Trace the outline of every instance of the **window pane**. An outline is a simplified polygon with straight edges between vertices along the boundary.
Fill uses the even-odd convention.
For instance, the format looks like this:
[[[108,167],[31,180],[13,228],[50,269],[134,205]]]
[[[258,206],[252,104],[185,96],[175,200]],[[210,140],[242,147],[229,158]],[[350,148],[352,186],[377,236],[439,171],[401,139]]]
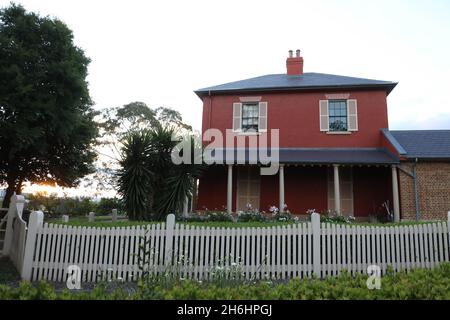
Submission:
[[[243,131],[255,130],[256,131],[258,130],[259,116],[259,106],[256,104],[244,104],[242,110],[242,127]]]

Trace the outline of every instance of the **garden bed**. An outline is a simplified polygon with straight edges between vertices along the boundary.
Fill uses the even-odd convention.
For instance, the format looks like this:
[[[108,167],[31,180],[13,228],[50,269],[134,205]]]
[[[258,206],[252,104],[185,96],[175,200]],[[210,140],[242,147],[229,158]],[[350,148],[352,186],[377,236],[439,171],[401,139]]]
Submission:
[[[101,283],[92,288],[77,291],[55,289],[54,285],[44,282],[32,284],[28,282],[22,282],[19,287],[0,285],[0,300],[9,299],[95,299],[124,299],[143,300],[154,299],[177,300],[201,300],[205,299],[226,300],[280,300],[298,300],[321,299],[335,300],[344,299],[390,299],[395,300],[416,299],[437,299],[450,300],[450,263],[446,262],[431,270],[423,269],[416,269],[409,272],[389,273],[381,278],[381,288],[371,290],[367,288],[367,275],[358,274],[353,277],[348,272],[343,272],[336,278],[331,277],[323,280],[317,279],[291,280],[284,282],[265,281],[237,283],[222,281],[205,282],[177,280],[169,283],[162,281],[143,281],[138,285],[132,286],[125,284],[109,283]]]

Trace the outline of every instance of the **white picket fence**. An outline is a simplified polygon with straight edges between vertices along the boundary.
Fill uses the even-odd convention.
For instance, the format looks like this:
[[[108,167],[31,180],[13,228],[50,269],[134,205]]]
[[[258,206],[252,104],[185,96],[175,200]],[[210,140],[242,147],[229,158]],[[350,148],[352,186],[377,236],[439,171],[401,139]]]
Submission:
[[[139,267],[144,257],[148,258],[145,266],[150,274],[173,274],[184,278],[209,279],[216,273],[228,269],[241,270],[246,279],[310,277],[313,273],[322,277],[338,275],[344,268],[352,273],[365,273],[368,265],[380,265],[383,274],[390,265],[395,271],[416,268],[431,268],[444,261],[449,261],[450,219],[446,222],[384,227],[380,226],[357,226],[320,223],[320,215],[314,214],[311,222],[263,228],[219,228],[194,226],[175,223],[174,215],[170,215],[165,223],[119,228],[76,227],[43,223],[43,212],[33,212],[30,218],[22,274],[23,279],[36,280],[64,281],[67,277],[67,267],[74,264],[80,267],[83,281],[94,282],[106,276],[131,281],[138,279],[143,274]]]
[[[25,201],[24,197],[20,195],[14,195],[11,199],[10,207],[6,216],[6,230],[2,255],[8,255],[16,268],[21,272],[23,267],[23,260],[25,253],[25,241],[27,234],[27,224],[22,217]]]

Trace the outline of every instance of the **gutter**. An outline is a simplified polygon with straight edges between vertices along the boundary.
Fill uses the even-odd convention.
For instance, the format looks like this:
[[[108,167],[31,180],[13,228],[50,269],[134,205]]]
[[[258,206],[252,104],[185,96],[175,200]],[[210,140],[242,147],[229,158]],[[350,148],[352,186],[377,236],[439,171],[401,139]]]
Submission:
[[[418,194],[417,181],[416,166],[418,162],[418,158],[416,158],[414,163],[413,170],[414,191],[415,195],[416,216],[416,221],[419,221],[420,219],[420,211]]]
[[[208,95],[211,91],[217,94],[236,94],[240,93],[261,92],[263,91],[268,92],[280,92],[303,91],[310,91],[333,90],[341,90],[350,89],[348,90],[356,89],[354,90],[363,89],[385,89],[388,96],[398,83],[389,83],[387,84],[376,84],[354,85],[330,85],[314,86],[314,85],[299,87],[271,87],[249,88],[216,89],[213,89],[214,87],[195,90],[194,93],[201,98],[203,96]]]
[[[417,176],[416,167],[418,162],[418,158],[415,158],[415,161],[413,165],[413,169],[412,173],[398,166],[398,169],[402,171],[404,173],[409,176],[413,179],[413,184],[415,200],[415,209],[416,221],[419,221],[421,216],[419,198],[418,193],[417,180]]]

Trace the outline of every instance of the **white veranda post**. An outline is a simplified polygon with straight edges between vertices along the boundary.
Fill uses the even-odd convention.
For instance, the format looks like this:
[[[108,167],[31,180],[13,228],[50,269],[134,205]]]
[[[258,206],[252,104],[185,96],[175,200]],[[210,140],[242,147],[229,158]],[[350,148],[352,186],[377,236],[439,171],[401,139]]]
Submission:
[[[334,165],[334,196],[335,206],[335,210],[338,215],[340,215],[341,211],[340,191],[339,167],[338,165]]]
[[[284,165],[280,165],[279,170],[279,208],[280,212],[284,212],[285,198],[284,179]]]
[[[398,186],[397,167],[394,165],[392,165],[392,180],[393,200],[394,219],[395,223],[400,221],[400,214],[399,195]]]
[[[233,167],[232,165],[228,165],[228,174],[227,193],[227,211],[230,215],[232,212],[232,175]]]

